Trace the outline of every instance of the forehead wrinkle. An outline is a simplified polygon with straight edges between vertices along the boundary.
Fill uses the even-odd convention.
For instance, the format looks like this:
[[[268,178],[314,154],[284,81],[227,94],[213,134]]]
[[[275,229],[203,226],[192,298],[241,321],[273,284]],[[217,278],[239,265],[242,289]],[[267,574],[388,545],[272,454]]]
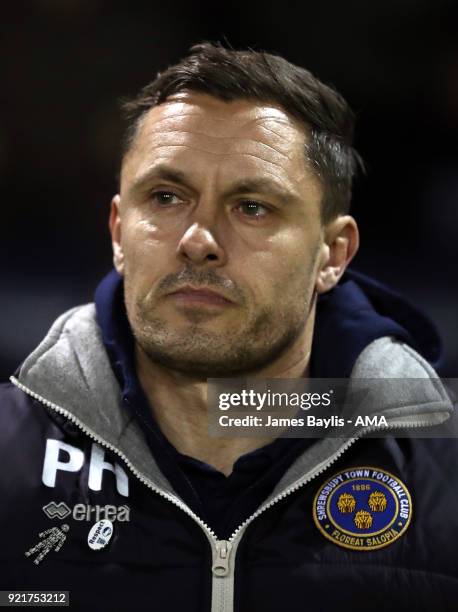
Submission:
[[[285,134],[283,133],[276,132],[275,130],[270,127],[263,125],[259,125],[260,129],[274,135],[278,138],[282,140],[285,140]],[[305,133],[301,132],[300,131],[301,136],[305,136]]]
[[[285,132],[291,134],[292,129],[296,134],[291,135],[294,140],[297,133],[301,137],[305,136],[304,131],[299,124],[292,123],[291,120],[274,117],[258,117],[244,124],[243,128],[245,129],[253,125],[266,132],[273,135],[281,141],[285,141]],[[280,123],[284,124],[283,132],[278,132],[265,123],[273,124],[271,123]]]
[[[162,124],[175,123],[179,120],[186,120],[190,118],[198,120],[202,120],[204,114],[197,112],[191,113],[177,113],[174,115],[168,115],[164,117],[152,118],[149,122],[147,117],[144,123],[151,123],[151,128],[155,128],[157,126],[161,126]],[[206,116],[205,119],[206,123],[214,121],[234,122],[238,120],[232,118],[228,119]]]
[[[292,117],[283,108],[272,103],[242,97],[229,101],[223,100],[211,95],[202,94],[217,102],[218,109],[215,105],[202,104],[202,100],[180,99],[171,97],[160,104],[150,109],[153,113],[155,109],[159,109],[168,117],[173,117],[178,115],[185,116],[196,116],[211,113],[214,119],[220,121],[237,121],[237,119],[232,117],[220,116],[220,107],[225,111],[230,107],[239,106],[235,113],[241,115],[257,115],[249,121],[261,121],[265,119],[273,119],[287,123],[291,121]],[[240,109],[240,102],[242,106]]]
[[[271,150],[276,154],[280,155],[288,160],[292,160],[291,156],[279,149],[260,140],[255,140],[251,138],[247,138],[240,136],[218,136],[201,132],[196,132],[189,130],[166,130],[168,131],[152,135],[155,137],[162,135],[181,134],[189,134],[199,136],[217,141],[228,141],[226,140],[250,143],[255,146],[260,145],[265,148]],[[188,143],[180,143],[184,146],[188,146]],[[156,145],[159,146],[167,146],[167,142],[165,145]]]
[[[238,136],[217,136],[199,131],[195,133],[192,129],[181,129],[178,124],[185,122],[190,118],[195,119],[197,124],[205,120],[205,125],[224,121],[225,125],[234,124],[237,131],[245,131],[254,125],[268,135],[273,135],[281,146],[276,149],[277,142],[270,144],[258,139],[258,143],[265,147],[269,147],[277,153],[289,160],[293,157],[288,154],[291,142],[296,140],[297,133],[304,135],[302,126],[294,125],[298,123],[281,109],[269,108],[267,113],[265,108],[255,106],[241,111],[244,115],[258,113],[256,117],[240,117],[231,118],[214,116],[215,108],[211,109],[209,114],[207,109],[194,105],[190,107],[190,103],[184,102],[179,104],[175,100],[170,107],[166,108],[166,104],[154,108],[160,108],[160,112],[167,115],[156,117],[152,116],[146,117],[138,136],[153,135],[164,131],[168,133],[179,132],[194,134],[213,139],[232,139],[243,138]],[[275,123],[284,125],[287,133],[277,131],[267,124]],[[187,112],[182,112],[185,104],[190,108]],[[296,130],[296,134],[291,134],[291,130]],[[261,112],[265,112],[262,116],[258,116]],[[168,127],[171,123],[173,128]]]
[[[171,123],[174,127],[177,123],[180,124],[184,121],[177,121],[177,117],[165,117],[167,118],[158,119],[148,125],[143,125],[143,130],[148,133],[164,131],[164,123],[165,125],[165,131],[180,131],[189,132],[193,131],[191,126],[191,129],[182,128],[178,126],[178,129],[171,129],[166,126]],[[230,123],[238,123],[237,131],[244,130],[255,125],[265,131],[267,131],[273,134],[280,139],[285,136],[281,133],[277,132],[271,128],[261,123],[265,121],[265,118],[252,120],[245,122],[234,119],[221,119],[225,124]],[[215,119],[212,117],[205,117],[205,125],[211,124]],[[202,123],[203,116],[199,116],[197,123]],[[294,127],[285,122],[285,126],[289,128]],[[183,114],[178,117],[182,118]],[[195,132],[199,134],[203,132]]]
[[[281,165],[278,164],[272,160],[269,160],[258,155],[253,154],[245,152],[217,152],[211,151],[187,144],[165,144],[161,145],[155,145],[154,150],[157,150],[165,148],[185,148],[215,156],[220,157],[235,156],[233,155],[252,157],[258,161],[262,161],[268,164],[276,166],[284,170]]]
[[[284,113],[283,116],[273,115],[268,115],[264,114],[264,115],[253,117],[255,118],[249,119],[246,123],[246,125],[254,125],[269,121],[270,122],[274,121],[275,122],[284,124],[288,126],[294,127],[290,118]]]
[[[196,109],[196,111],[187,113],[178,112],[174,114],[169,114],[163,117],[145,116],[141,127],[143,128],[147,125],[152,130],[159,126],[159,130],[163,124],[174,123],[181,120],[185,121],[190,118],[200,122],[204,118],[207,125],[212,122],[224,122],[224,124],[242,124],[243,129],[252,124],[256,124],[263,121],[272,120],[272,117],[259,117],[247,120],[239,117],[220,117],[212,116],[207,111],[203,111],[200,109]],[[285,121],[283,122],[286,124],[289,122]]]
[[[296,129],[302,134],[302,129],[294,124],[288,117],[279,117],[274,115],[270,116],[266,115],[259,117],[250,118],[246,119],[238,117],[220,117],[210,116],[208,111],[197,109],[192,113],[185,113],[179,112],[162,117],[154,118],[152,124],[148,126],[149,131],[154,131],[162,129],[162,125],[170,122],[174,123],[180,118],[186,119],[190,117],[200,120],[204,118],[207,125],[212,122],[221,122],[235,124],[239,124],[239,129],[246,129],[255,125],[266,131],[270,132],[282,140],[285,136],[269,127],[261,124],[267,122],[271,123],[274,122],[281,123],[290,128]],[[142,127],[151,122],[146,116]]]

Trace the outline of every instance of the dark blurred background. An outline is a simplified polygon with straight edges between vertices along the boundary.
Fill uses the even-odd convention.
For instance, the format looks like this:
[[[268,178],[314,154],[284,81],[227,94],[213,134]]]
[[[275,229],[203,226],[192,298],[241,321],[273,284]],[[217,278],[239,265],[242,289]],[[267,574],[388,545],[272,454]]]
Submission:
[[[458,369],[458,2],[435,0],[329,0],[275,3],[175,2],[130,3],[104,0],[32,0],[2,4],[0,51],[0,164],[1,198],[0,380],[4,380],[42,337],[55,317],[68,307],[91,300],[97,281],[111,267],[111,250],[107,226],[109,203],[115,188],[122,125],[118,100],[133,95],[161,69],[181,58],[193,42],[227,39],[234,48],[248,46],[282,54],[289,60],[306,67],[342,92],[358,115],[356,146],[367,163],[368,175],[356,185],[353,211],[361,227],[362,246],[353,267],[385,282],[422,308],[436,323],[444,339],[446,358],[443,375],[458,377]]]

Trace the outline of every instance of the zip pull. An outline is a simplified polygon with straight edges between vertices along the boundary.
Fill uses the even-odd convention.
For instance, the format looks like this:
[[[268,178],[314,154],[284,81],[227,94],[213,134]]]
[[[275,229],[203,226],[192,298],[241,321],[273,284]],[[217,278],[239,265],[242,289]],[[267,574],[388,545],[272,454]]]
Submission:
[[[216,558],[214,563],[212,567],[212,573],[216,576],[221,577],[226,576],[229,572],[229,563],[230,553],[232,549],[232,543],[226,540],[220,540],[216,542]]]

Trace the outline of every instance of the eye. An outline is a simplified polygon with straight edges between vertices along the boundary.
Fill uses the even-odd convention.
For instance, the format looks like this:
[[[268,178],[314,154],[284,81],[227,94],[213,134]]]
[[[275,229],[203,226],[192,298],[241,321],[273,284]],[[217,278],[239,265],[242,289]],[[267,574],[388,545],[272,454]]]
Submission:
[[[245,216],[255,219],[260,219],[265,217],[269,214],[269,209],[265,206],[255,201],[243,201],[237,207],[241,212]]]
[[[157,203],[161,206],[165,207],[169,206],[173,206],[183,201],[175,193],[167,191],[156,191],[151,194],[151,199]]]

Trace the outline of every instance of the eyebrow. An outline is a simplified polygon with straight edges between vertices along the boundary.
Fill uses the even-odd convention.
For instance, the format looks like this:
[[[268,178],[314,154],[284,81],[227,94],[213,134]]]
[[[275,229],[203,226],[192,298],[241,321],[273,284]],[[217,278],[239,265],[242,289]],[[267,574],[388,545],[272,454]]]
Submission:
[[[132,189],[135,190],[141,188],[150,181],[154,179],[160,179],[176,183],[182,184],[191,188],[192,187],[184,173],[178,170],[172,168],[164,164],[159,164],[146,171],[133,180]]]
[[[267,177],[261,178],[249,178],[241,179],[235,183],[223,193],[223,197],[231,197],[243,195],[249,193],[256,193],[273,196],[286,203],[289,203],[296,199],[295,194],[285,188],[276,181]],[[155,179],[159,179],[182,185],[192,190],[195,190],[186,173],[165,164],[158,164],[142,174],[133,181],[132,188],[134,191],[140,189],[150,181]]]
[[[265,194],[266,196],[273,195],[286,203],[292,202],[295,198],[294,194],[272,179],[266,178],[252,178],[248,179],[242,179],[236,183],[224,193],[225,197],[242,195],[248,193],[254,193]]]

